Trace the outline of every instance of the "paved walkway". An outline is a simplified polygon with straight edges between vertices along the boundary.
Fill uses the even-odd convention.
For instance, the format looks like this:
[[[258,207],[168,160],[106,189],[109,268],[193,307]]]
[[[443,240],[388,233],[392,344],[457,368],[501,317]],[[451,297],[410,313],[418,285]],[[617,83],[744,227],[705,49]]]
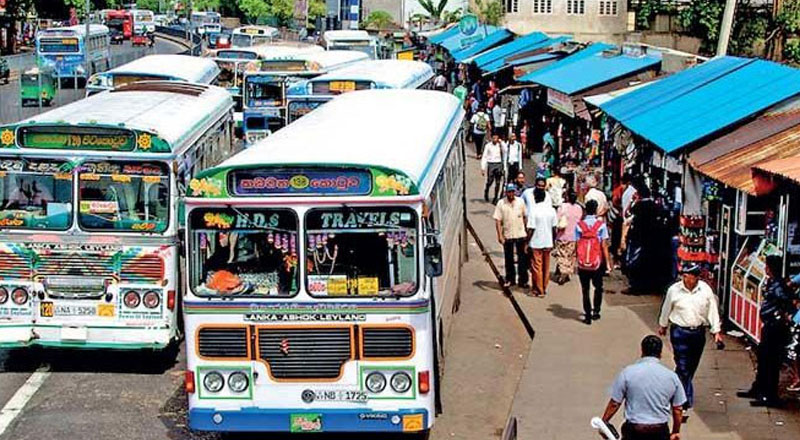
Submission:
[[[619,370],[638,358],[639,343],[643,336],[654,333],[661,296],[626,296],[619,293],[626,284],[618,272],[606,279],[608,292],[600,321],[588,326],[581,323],[582,309],[578,283],[576,279],[562,286],[551,284],[548,297],[541,299],[527,297],[519,288],[513,292],[537,332],[510,413],[519,419],[519,440],[576,440],[584,438],[598,438],[589,426],[590,417],[601,415],[608,400],[608,388]],[[735,398],[735,390],[748,386],[753,379],[753,363],[748,349],[738,340],[726,336],[727,349],[718,352],[709,340],[695,381],[696,397],[695,411],[683,431],[683,438],[691,440],[734,439],[759,440],[800,438],[800,415],[796,403],[788,410],[770,410],[750,407],[747,400]],[[483,183],[473,151],[468,151],[468,211],[470,220],[497,266],[503,271],[502,248],[497,241],[491,214],[494,207],[482,200]],[[664,362],[672,368],[672,355],[666,343]],[[618,427],[622,421],[622,413],[613,420]]]

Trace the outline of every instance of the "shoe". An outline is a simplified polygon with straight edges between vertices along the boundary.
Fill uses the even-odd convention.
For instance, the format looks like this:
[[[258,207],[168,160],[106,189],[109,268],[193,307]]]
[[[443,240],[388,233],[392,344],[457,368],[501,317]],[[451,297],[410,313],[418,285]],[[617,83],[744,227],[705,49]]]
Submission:
[[[592,319],[587,317],[583,321],[583,323],[587,325],[591,325],[592,323]]]
[[[750,402],[750,406],[753,407],[779,408],[785,407],[785,401],[777,398],[761,398]]]
[[[525,283],[519,283],[518,286],[523,289],[527,289],[526,290],[530,289],[530,288],[529,284]]]
[[[798,383],[797,383],[787,386],[786,390],[789,392],[800,392],[800,382]]]
[[[682,423],[687,423],[688,420],[690,416],[690,408],[686,408],[688,409],[683,409],[682,414]]]
[[[740,398],[753,399],[757,399],[758,397],[757,393],[753,390],[749,390],[741,390],[736,392],[736,396]]]
[[[592,319],[595,320],[599,320],[601,319],[601,315],[598,313],[593,313],[592,315]]]

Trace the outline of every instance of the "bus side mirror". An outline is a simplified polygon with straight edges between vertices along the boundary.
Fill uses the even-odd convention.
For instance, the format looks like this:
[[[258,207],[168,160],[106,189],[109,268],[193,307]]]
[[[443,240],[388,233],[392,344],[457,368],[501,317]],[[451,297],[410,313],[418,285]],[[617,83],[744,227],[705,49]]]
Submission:
[[[443,274],[442,253],[441,245],[437,242],[433,242],[425,245],[424,252],[425,272],[428,277],[438,277]]]

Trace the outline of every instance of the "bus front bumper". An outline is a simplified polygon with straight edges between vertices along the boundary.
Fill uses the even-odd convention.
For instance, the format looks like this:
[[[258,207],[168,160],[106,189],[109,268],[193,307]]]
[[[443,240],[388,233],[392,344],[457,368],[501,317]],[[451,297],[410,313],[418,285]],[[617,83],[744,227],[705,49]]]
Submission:
[[[313,409],[309,408],[285,409],[243,408],[239,410],[217,410],[205,408],[194,408],[189,411],[189,426],[192,430],[205,431],[277,432],[419,432],[427,429],[429,415],[426,409],[408,409],[393,411],[374,411],[367,409]]]

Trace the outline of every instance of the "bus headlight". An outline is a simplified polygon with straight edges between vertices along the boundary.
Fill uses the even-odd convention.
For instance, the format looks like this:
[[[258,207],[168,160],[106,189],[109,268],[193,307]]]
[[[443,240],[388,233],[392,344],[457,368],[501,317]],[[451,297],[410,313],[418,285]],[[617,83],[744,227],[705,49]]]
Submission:
[[[204,376],[203,380],[203,384],[206,390],[213,393],[216,393],[222,390],[225,382],[223,377],[221,373],[215,371],[211,371]]]
[[[13,290],[11,297],[13,302],[18,305],[22,305],[26,303],[29,297],[28,293],[26,289],[20,287]]]
[[[407,392],[410,388],[412,384],[411,377],[407,373],[403,372],[397,372],[391,377],[390,384],[391,388],[396,392],[401,394]]]
[[[124,294],[123,301],[124,305],[129,308],[135,308],[139,306],[141,299],[137,291],[129,291]]]
[[[9,295],[7,289],[3,287],[0,287],[0,304],[3,304],[7,302],[9,297]]]
[[[244,392],[248,388],[249,384],[249,380],[246,374],[238,371],[231,374],[228,378],[228,385],[231,391],[238,393]]]
[[[379,372],[374,372],[369,374],[366,378],[365,383],[366,387],[370,392],[375,393],[380,393],[385,389],[387,381],[385,376]]]
[[[145,307],[153,309],[159,306],[161,301],[159,293],[154,291],[148,291],[143,297],[142,301]]]

